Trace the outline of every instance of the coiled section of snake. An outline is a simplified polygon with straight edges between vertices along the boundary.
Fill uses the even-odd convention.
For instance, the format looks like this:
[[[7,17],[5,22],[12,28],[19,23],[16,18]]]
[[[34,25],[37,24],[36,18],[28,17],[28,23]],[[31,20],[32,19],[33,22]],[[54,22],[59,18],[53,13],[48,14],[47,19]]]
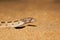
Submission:
[[[0,22],[0,28],[3,27],[14,27],[23,26],[25,24],[34,22],[36,20],[33,18],[30,17],[26,18],[20,20],[10,21],[4,21]]]

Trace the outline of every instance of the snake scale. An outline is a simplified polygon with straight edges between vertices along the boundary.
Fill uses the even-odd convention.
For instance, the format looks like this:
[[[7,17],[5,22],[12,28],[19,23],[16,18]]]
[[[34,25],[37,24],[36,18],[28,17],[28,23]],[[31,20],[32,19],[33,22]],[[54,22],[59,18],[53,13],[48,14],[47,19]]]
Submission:
[[[9,21],[1,21],[0,24],[0,28],[3,27],[16,27],[25,25],[25,24],[34,22],[35,19],[31,17],[27,17],[29,18],[19,19],[21,20]]]

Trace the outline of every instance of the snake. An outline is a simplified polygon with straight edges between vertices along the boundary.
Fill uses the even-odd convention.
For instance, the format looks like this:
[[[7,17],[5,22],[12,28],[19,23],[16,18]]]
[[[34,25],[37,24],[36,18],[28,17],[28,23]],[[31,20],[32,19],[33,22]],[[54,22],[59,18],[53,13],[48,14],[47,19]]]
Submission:
[[[29,18],[24,18],[19,20],[11,21],[1,21],[0,24],[0,28],[3,27],[18,27],[19,26],[20,27],[26,24],[31,23],[35,21],[35,19],[31,17],[27,17]]]

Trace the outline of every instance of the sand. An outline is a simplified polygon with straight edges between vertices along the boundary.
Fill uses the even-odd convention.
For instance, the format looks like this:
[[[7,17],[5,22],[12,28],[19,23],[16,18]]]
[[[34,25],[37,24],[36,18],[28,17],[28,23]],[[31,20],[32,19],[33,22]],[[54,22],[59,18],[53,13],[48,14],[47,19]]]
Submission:
[[[53,0],[49,0],[43,1],[45,0],[38,1],[40,0],[34,1],[35,0],[31,1],[27,1],[29,0],[23,1],[25,0],[21,1],[23,0],[19,1],[0,1],[0,21],[6,21],[13,20],[11,21],[15,20],[19,19],[19,20],[24,18],[31,17],[35,18],[37,20],[34,22],[29,24],[33,24],[37,26],[36,27],[28,26],[26,26],[26,27],[22,29],[8,28],[0,28],[0,40],[60,40],[60,1],[58,0],[59,1]]]

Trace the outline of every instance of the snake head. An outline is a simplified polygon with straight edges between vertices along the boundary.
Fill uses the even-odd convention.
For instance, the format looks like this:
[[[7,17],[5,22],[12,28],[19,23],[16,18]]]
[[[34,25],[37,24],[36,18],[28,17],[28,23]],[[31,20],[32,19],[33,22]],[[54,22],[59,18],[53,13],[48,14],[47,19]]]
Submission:
[[[31,17],[29,17],[21,20],[26,23],[31,23],[35,21],[35,19]]]

